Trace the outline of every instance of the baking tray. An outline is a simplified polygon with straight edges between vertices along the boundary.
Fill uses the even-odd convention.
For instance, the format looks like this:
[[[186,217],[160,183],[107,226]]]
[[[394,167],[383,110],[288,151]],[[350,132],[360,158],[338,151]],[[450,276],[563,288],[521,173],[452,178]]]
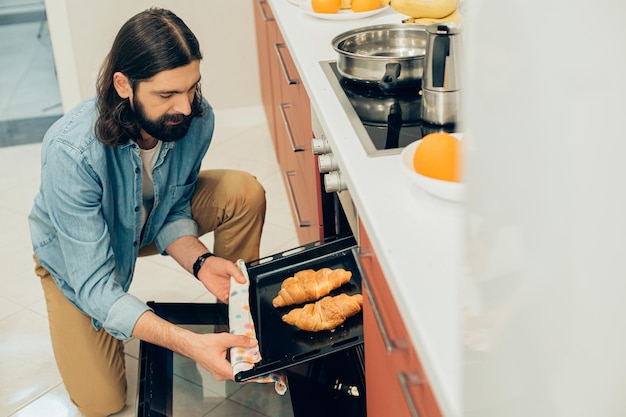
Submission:
[[[353,235],[323,240],[248,263],[247,267],[250,283],[250,307],[256,330],[262,359],[253,369],[235,374],[235,381],[243,382],[268,373],[278,371],[346,349],[363,343],[363,329],[362,312],[350,318],[334,330],[315,332],[303,331],[282,321],[281,316],[299,305],[276,308],[272,305],[272,299],[277,295],[283,280],[303,269],[340,268],[353,272],[350,281],[329,294],[347,293],[351,295],[361,293],[361,278],[355,257],[351,249],[357,245]]]

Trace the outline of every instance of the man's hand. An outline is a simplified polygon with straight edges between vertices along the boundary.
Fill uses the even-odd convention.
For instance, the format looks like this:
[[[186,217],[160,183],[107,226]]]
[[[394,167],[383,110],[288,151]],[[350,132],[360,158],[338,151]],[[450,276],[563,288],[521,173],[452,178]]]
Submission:
[[[214,294],[221,302],[227,303],[230,291],[230,277],[233,276],[239,283],[245,283],[245,278],[233,262],[217,256],[211,256],[206,259],[198,272],[198,278],[210,292]],[[182,236],[176,240],[166,249],[167,253],[189,272],[193,274],[193,265],[198,256],[208,251],[206,247],[197,237],[191,236]]]
[[[257,340],[241,335],[234,335],[227,333],[219,333],[199,334],[173,324],[159,317],[151,311],[147,311],[140,316],[133,329],[133,336],[151,343],[164,347],[194,360],[214,376],[218,380],[234,379],[231,366],[225,356],[230,347],[252,348],[258,344]]]
[[[224,303],[228,303],[230,288],[230,280],[231,276],[241,283],[245,283],[245,278],[234,263],[228,260],[214,256],[207,258],[198,273],[198,278],[210,292],[214,294],[218,300]]]
[[[227,333],[210,333],[208,334],[199,334],[194,356],[192,358],[200,365],[212,374],[215,379],[219,381],[228,380],[233,380],[234,378],[230,362],[226,358],[227,351],[233,346],[240,347],[247,349],[256,346],[258,342],[254,339],[241,335],[234,335]]]

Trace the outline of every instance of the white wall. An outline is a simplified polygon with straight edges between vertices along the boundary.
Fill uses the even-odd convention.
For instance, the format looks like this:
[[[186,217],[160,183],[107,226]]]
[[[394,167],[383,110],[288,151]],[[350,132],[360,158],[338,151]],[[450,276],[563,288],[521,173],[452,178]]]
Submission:
[[[469,0],[466,32],[468,67],[466,114],[469,148],[467,165],[468,199],[467,257],[474,298],[466,301],[475,309],[464,327],[474,342],[465,346],[464,417],[582,417],[587,416],[622,417],[626,415],[626,168],[626,136],[623,131],[626,63],[623,27],[626,3],[612,0],[596,0],[591,8],[566,0],[526,0],[522,1]]]
[[[218,1],[186,0],[182,1],[164,0],[156,2],[148,0],[109,0],[105,1],[85,0],[45,0],[61,96],[65,112],[80,101],[95,93],[95,82],[98,70],[111,45],[116,33],[126,20],[136,13],[152,6],[158,6],[170,9],[185,21],[199,39],[204,58],[201,67],[203,93],[217,110],[238,107],[253,107],[261,105],[252,0]]]

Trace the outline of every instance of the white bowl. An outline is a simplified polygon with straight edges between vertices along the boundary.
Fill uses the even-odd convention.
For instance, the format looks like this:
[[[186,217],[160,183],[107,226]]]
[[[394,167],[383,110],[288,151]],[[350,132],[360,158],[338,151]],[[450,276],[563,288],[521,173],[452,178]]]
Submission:
[[[436,179],[422,175],[416,172],[413,166],[413,159],[415,151],[420,142],[416,141],[405,147],[401,154],[402,165],[411,183],[416,185],[432,195],[445,200],[456,202],[461,202],[465,200],[466,190],[466,185],[459,182],[453,182]],[[452,134],[459,140],[461,140],[462,134]]]

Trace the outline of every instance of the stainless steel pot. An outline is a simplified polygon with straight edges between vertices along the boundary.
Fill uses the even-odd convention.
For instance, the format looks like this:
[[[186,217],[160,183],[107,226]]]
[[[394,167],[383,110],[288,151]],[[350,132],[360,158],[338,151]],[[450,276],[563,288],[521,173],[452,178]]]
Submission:
[[[409,85],[415,85],[420,84],[423,73],[427,39],[426,30],[426,25],[402,24],[386,24],[359,28],[339,35],[332,40],[332,46],[338,53],[337,68],[341,75],[354,81],[378,84],[383,91],[391,90]]]

